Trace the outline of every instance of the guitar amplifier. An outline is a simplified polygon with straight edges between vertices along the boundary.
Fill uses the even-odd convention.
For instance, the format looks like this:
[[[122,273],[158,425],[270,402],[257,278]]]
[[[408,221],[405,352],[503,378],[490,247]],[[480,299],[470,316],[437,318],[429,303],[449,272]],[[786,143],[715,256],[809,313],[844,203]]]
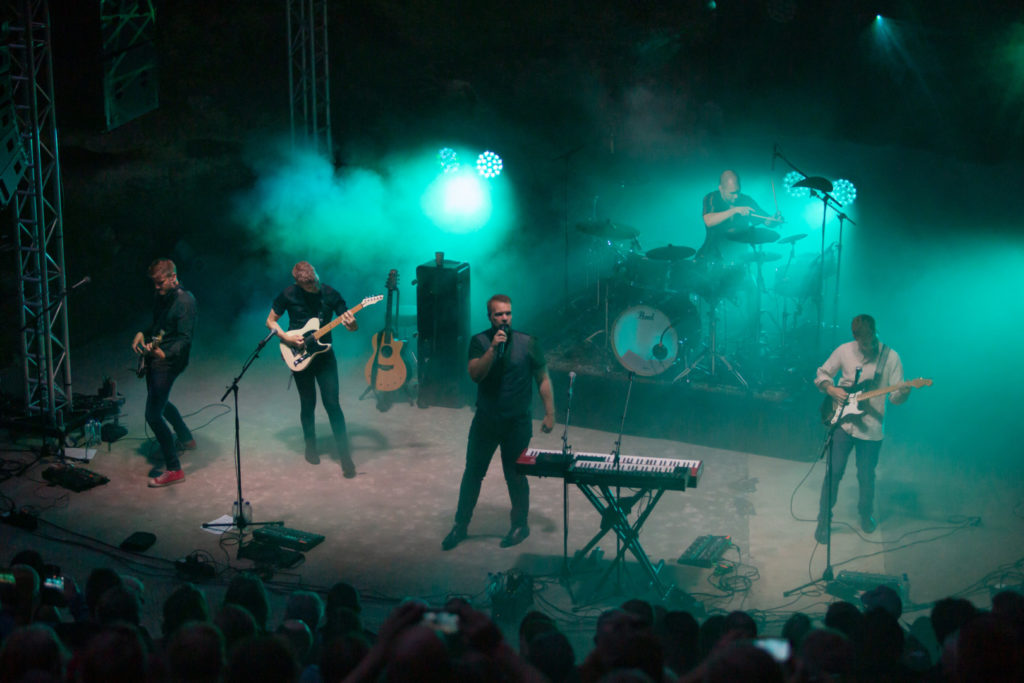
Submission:
[[[439,264],[433,260],[416,268],[417,303],[417,345],[419,389],[418,405],[422,408],[434,405],[459,409],[469,401],[472,391],[467,369],[469,340],[470,268],[468,263],[444,260]]]

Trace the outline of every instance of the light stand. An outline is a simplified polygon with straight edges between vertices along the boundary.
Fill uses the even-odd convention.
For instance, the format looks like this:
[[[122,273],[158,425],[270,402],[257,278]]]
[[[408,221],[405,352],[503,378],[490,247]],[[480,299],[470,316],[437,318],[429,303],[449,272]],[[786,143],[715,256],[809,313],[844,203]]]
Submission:
[[[283,526],[283,521],[267,522],[253,522],[245,518],[244,509],[244,501],[242,491],[240,439],[240,426],[238,404],[238,394],[239,382],[269,340],[274,336],[275,332],[271,331],[259,344],[243,365],[242,369],[220,400],[224,401],[228,394],[233,394],[235,420],[234,424],[235,450],[234,448],[237,495],[236,501],[233,507],[232,522],[213,522],[201,524],[203,529],[220,528],[226,530],[234,526],[239,530],[241,536],[244,536],[246,527],[260,525],[274,525]]]

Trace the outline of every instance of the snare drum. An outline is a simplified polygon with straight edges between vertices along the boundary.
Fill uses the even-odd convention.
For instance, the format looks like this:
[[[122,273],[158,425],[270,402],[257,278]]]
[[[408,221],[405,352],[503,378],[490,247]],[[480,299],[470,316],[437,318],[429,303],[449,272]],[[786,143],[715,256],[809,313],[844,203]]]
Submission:
[[[675,362],[678,352],[679,340],[678,335],[667,315],[654,307],[643,305],[626,308],[616,319],[611,331],[611,341],[616,358],[624,368],[642,376],[651,376],[659,374],[668,368]]]

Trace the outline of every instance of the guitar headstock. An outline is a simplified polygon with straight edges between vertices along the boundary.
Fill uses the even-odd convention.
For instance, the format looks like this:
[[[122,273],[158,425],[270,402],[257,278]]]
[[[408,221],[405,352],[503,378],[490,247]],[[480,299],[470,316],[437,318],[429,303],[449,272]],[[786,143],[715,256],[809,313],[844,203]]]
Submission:
[[[379,302],[383,300],[384,296],[382,295],[375,295],[373,296],[367,297],[362,300],[360,305],[364,308]]]
[[[398,279],[398,271],[395,269],[391,269],[388,275],[386,285],[386,289],[389,291],[393,291],[397,289]]]
[[[934,383],[932,379],[922,378],[918,378],[906,382],[915,388],[920,388],[926,386],[930,386]]]

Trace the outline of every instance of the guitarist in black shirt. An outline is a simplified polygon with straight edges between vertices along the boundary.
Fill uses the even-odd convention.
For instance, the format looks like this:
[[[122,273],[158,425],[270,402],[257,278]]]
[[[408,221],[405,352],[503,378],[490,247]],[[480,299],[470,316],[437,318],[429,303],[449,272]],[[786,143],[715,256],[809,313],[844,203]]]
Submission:
[[[133,339],[132,348],[135,353],[148,357],[144,371],[147,385],[146,420],[160,444],[166,468],[164,473],[150,480],[148,485],[152,488],[163,487],[184,481],[185,477],[177,451],[196,449],[195,440],[176,407],[168,400],[174,382],[188,364],[197,313],[195,298],[179,284],[175,265],[170,259],[156,259],[149,265],[148,274],[153,282],[156,295],[154,304],[152,325],[145,331],[138,332]]]
[[[291,269],[295,283],[284,289],[274,300],[265,325],[284,343],[297,348],[303,345],[303,335],[300,331],[313,317],[319,317],[321,326],[336,313],[340,315],[342,324],[350,331],[358,330],[358,324],[337,290],[322,284],[314,267],[306,261],[300,261]],[[319,464],[315,427],[316,385],[320,387],[321,398],[328,415],[344,477],[351,478],[356,477],[356,469],[351,458],[345,418],[340,405],[337,361],[332,348],[316,354],[306,368],[293,374],[300,399],[300,418],[305,444],[305,459],[311,464]],[[283,330],[278,322],[284,313],[288,313],[288,331]],[[330,342],[329,333],[319,340],[325,344]]]

